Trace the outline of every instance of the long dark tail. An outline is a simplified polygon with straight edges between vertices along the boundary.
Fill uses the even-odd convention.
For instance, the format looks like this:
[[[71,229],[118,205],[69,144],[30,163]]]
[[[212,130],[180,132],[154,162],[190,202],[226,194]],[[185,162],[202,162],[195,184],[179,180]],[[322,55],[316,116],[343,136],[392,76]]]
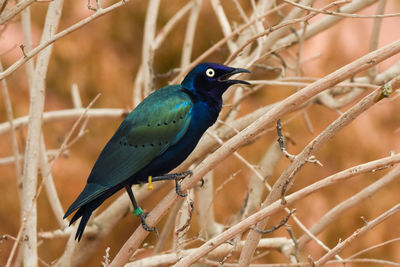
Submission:
[[[78,242],[81,240],[84,230],[94,210],[98,208],[104,201],[119,190],[120,188],[115,187],[108,190],[98,197],[85,204],[80,207],[76,213],[75,213],[70,222],[70,225],[80,218],[81,218],[75,237],[75,240],[78,240]],[[68,216],[68,212],[64,217]]]
[[[75,240],[78,240],[78,242],[80,241],[83,234],[85,228],[93,211],[102,203],[100,203],[95,207],[91,207],[93,206],[92,202],[85,205],[84,205],[76,212],[71,220],[70,225],[75,222],[75,221],[81,217],[81,221],[80,222],[75,236]],[[93,202],[96,201],[95,199]]]

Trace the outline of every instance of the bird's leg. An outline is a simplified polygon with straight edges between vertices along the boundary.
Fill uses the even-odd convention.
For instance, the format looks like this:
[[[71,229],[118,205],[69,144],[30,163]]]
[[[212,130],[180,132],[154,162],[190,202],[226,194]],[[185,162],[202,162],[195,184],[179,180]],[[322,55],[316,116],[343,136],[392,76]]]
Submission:
[[[153,182],[157,181],[170,180],[175,180],[176,188],[176,192],[178,195],[182,197],[186,197],[188,195],[181,191],[181,188],[179,184],[179,180],[181,180],[188,176],[190,176],[194,173],[190,170],[180,173],[176,173],[159,176],[153,177],[151,178]]]
[[[134,208],[134,212],[133,212],[135,216],[139,216],[141,221],[142,226],[145,230],[150,232],[155,231],[158,236],[158,231],[156,227],[150,227],[146,224],[145,219],[147,217],[147,213],[144,213],[143,211],[138,205],[133,194],[132,190],[130,186],[126,185],[125,188],[129,196]]]

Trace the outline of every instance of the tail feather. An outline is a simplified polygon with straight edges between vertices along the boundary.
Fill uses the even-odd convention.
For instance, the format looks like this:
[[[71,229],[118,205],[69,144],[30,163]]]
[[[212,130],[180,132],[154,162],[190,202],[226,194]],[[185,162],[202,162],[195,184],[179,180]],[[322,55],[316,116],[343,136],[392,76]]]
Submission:
[[[71,224],[75,221],[80,217],[81,217],[77,231],[75,236],[75,240],[76,240],[79,242],[81,239],[85,228],[93,211],[93,210],[89,208],[84,206],[85,207],[82,207],[77,211],[73,217],[70,224]]]
[[[70,225],[80,218],[81,218],[76,234],[75,239],[76,240],[80,241],[82,237],[85,228],[94,210],[98,208],[104,201],[120,189],[115,187],[108,190],[101,195],[87,203],[83,205],[81,205],[70,221]],[[65,217],[71,214],[67,212],[65,216]]]
[[[93,183],[88,183],[78,197],[71,205],[68,209],[64,216],[64,219],[74,212],[76,210],[91,202],[96,201],[96,199],[101,198],[102,195],[107,194],[107,191],[111,190],[112,188],[111,189],[101,185]]]

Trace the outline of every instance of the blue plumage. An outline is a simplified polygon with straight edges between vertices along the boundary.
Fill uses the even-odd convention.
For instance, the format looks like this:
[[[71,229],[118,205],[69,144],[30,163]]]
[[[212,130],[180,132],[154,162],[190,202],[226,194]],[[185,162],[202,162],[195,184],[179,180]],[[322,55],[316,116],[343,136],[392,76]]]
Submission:
[[[173,85],[164,87],[154,92],[145,99],[128,115],[100,154],[88,178],[87,183],[83,191],[69,208],[63,218],[78,210],[71,220],[71,224],[82,216],[76,235],[76,239],[80,240],[86,225],[93,211],[114,193],[125,187],[136,210],[139,208],[130,189],[132,184],[146,183],[149,176],[155,177],[164,175],[176,167],[189,156],[206,130],[214,124],[221,110],[222,104],[222,95],[230,85],[239,83],[248,84],[247,82],[239,80],[228,80],[230,76],[237,73],[250,72],[245,69],[235,68],[213,63],[201,63],[191,70],[180,85]],[[175,179],[173,175],[166,175],[157,180]],[[146,225],[144,220],[145,216],[141,215],[142,224],[145,229],[153,230]]]

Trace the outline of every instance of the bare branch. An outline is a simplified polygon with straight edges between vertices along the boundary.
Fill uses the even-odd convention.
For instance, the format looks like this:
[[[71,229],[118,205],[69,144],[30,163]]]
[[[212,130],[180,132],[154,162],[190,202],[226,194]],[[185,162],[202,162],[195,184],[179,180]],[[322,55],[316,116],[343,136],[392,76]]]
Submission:
[[[374,22],[371,35],[370,44],[370,51],[375,51],[378,47],[378,43],[382,21],[382,17],[374,19]],[[376,14],[379,15],[383,14],[386,6],[387,1],[385,0],[381,0],[383,1],[379,1],[377,8]],[[377,74],[377,66],[375,66],[368,70],[368,76],[371,82],[373,82],[374,81]]]
[[[2,86],[2,94],[4,99],[7,117],[11,136],[12,146],[14,157],[15,168],[16,170],[17,184],[18,192],[21,193],[20,189],[22,185],[22,175],[19,148],[13,118],[13,111],[11,102],[9,94],[7,82],[4,78],[1,82]],[[1,61],[0,64],[0,71],[3,71],[3,67]],[[21,195],[19,195],[20,201],[21,199]]]
[[[305,34],[304,37],[306,40],[331,27],[335,25],[345,17],[333,16],[327,16],[316,22],[309,25]],[[348,4],[341,7],[341,14],[346,13],[354,13],[373,4],[377,2],[377,0],[355,0]],[[292,33],[282,38],[274,44],[273,49],[279,47],[286,46],[290,46],[298,42],[298,37],[296,36],[300,36],[303,34],[301,30],[296,32],[296,34]]]
[[[44,83],[51,52],[53,47],[49,46],[38,55],[37,63],[30,93],[31,104],[29,113],[30,117],[28,129],[27,144],[26,144],[24,164],[22,182],[23,180],[22,194],[23,226],[24,224],[23,236],[24,236],[22,245],[23,249],[24,263],[27,266],[35,266],[38,264],[37,245],[37,226],[36,201],[35,197],[36,193],[38,165],[38,155],[41,131],[42,115],[44,109],[45,87]],[[48,11],[43,32],[41,43],[44,43],[53,37],[58,26],[61,15],[63,0],[56,0],[49,4]]]
[[[385,212],[375,219],[369,222],[364,226],[358,229],[349,237],[342,242],[341,242],[333,249],[328,253],[323,256],[317,261],[315,262],[315,266],[319,267],[320,266],[324,265],[331,257],[337,254],[345,248],[352,243],[358,238],[365,234],[373,228],[383,222],[387,219],[392,216],[396,213],[400,211],[400,204],[397,204],[389,210]]]
[[[144,33],[142,51],[142,61],[143,69],[142,73],[143,77],[143,87],[142,91],[144,96],[146,96],[152,92],[154,88],[153,87],[153,63],[154,53],[152,45],[154,41],[156,29],[156,22],[159,10],[160,0],[149,0],[146,16],[146,19],[144,27]]]
[[[372,15],[368,15],[350,14],[332,11],[329,11],[321,9],[317,9],[303,5],[297,3],[289,0],[282,0],[285,2],[292,5],[300,8],[306,10],[318,13],[321,13],[329,15],[345,17],[352,18],[380,18],[399,17],[400,13],[389,14],[379,15],[380,14]],[[342,2],[349,2],[346,0]]]
[[[189,266],[186,265],[196,261],[201,257],[236,235],[246,230],[259,221],[266,217],[276,213],[284,208],[279,199],[268,206],[263,208],[254,214],[248,217],[205,243],[188,256],[180,260],[175,266]],[[323,179],[286,197],[287,205],[292,204],[296,201],[302,199],[306,196],[317,191],[355,176],[362,173],[369,172],[377,168],[377,166],[385,166],[400,162],[400,154],[397,155],[370,162],[350,168]]]
[[[366,199],[370,197],[378,191],[386,186],[400,177],[400,168],[398,166],[383,177],[348,199],[337,205],[323,216],[319,221],[310,228],[310,232],[317,236],[320,233],[339,216],[344,212],[354,206],[360,203]],[[298,239],[299,245],[300,250],[310,241],[310,237],[305,234]]]
[[[0,25],[2,25],[9,21],[10,20],[26,8],[34,2],[36,1],[34,0],[24,0],[20,1],[14,6],[11,9],[7,10],[6,10],[2,13],[0,12],[1,13],[0,18]],[[7,1],[4,1],[2,9],[3,10]]]
[[[49,203],[53,211],[55,218],[59,225],[61,229],[63,229],[68,226],[67,222],[63,220],[64,211],[57,193],[56,189],[49,164],[49,160],[47,154],[43,134],[41,135],[40,142],[40,151],[39,155],[40,159],[39,161],[40,169],[42,176],[42,178],[46,180],[44,182]]]
[[[275,183],[271,192],[265,200],[262,206],[266,206],[278,199],[281,198],[283,203],[285,201],[284,197],[285,193],[290,189],[294,182],[294,177],[303,165],[307,162],[314,151],[318,149],[335,134],[352,121],[363,112],[382,99],[385,91],[385,85],[374,91],[358,103],[344,113],[313,140],[296,156],[294,160],[285,171],[281,174],[276,183]],[[257,232],[251,230],[247,238],[247,244],[244,248],[241,255],[241,264],[249,264],[250,260],[260,236]],[[267,218],[256,226],[259,228],[264,228],[268,221]],[[398,85],[398,79],[394,79],[397,87]]]
[[[59,39],[79,29],[95,19],[104,15],[125,4],[131,0],[121,0],[121,1],[99,11],[64,30],[56,34],[36,47],[30,51],[26,53],[26,55],[21,58],[14,63],[5,70],[0,73],[0,80],[1,80],[8,76],[44,49]]]
[[[191,12],[189,18],[186,29],[185,38],[183,44],[181,60],[181,67],[187,66],[190,63],[193,46],[193,45],[197,23],[199,16],[201,8],[202,0],[194,0],[191,8]]]
[[[160,266],[171,265],[179,261],[179,256],[175,253],[169,253],[146,258],[134,261],[129,263],[124,266],[129,267],[133,267],[138,266],[149,267]],[[277,238],[269,238],[261,239],[259,245],[258,243],[258,248],[263,249],[276,250],[276,249],[280,250],[289,249],[293,248],[293,244],[292,240],[285,238],[279,237]],[[235,246],[229,243],[224,243],[216,249],[209,253],[209,258],[217,258],[222,257],[228,252],[235,248]],[[181,251],[181,256],[186,256],[192,254],[196,249],[187,249]],[[244,244],[243,240],[235,245],[240,249]]]
[[[43,113],[43,123],[56,122],[56,121],[77,119],[79,117],[85,112],[84,108],[77,109],[67,109],[56,111],[49,111]],[[103,108],[105,109],[99,108],[101,109],[91,109],[87,111],[86,116],[90,118],[123,118],[127,113],[125,109],[119,109]],[[28,125],[29,116],[24,116],[13,120],[14,126],[17,130]],[[10,130],[8,123],[0,123],[0,134],[8,133]]]

